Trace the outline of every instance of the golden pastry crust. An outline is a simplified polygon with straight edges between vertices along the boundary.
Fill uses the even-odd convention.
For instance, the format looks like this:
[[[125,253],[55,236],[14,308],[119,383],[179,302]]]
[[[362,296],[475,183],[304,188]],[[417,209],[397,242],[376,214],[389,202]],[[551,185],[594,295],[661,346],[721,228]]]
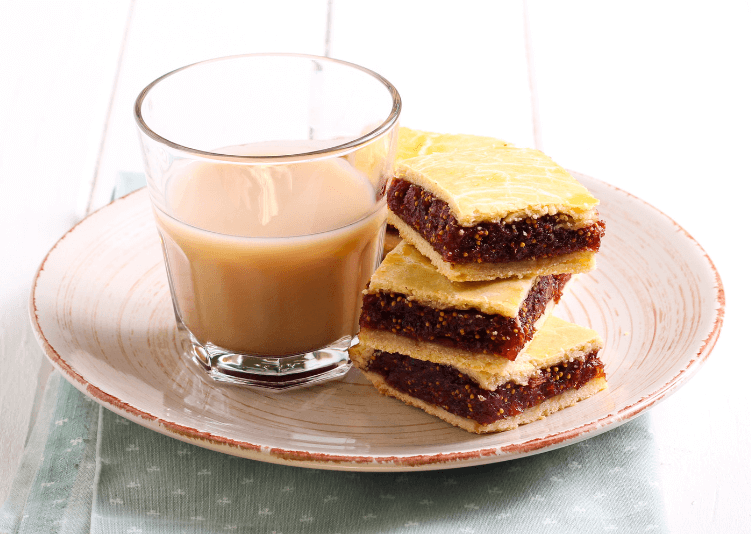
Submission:
[[[537,280],[537,277],[520,278],[482,282],[452,282],[439,272],[433,264],[413,247],[405,242],[401,242],[383,261],[371,278],[367,293],[390,292],[402,294],[420,303],[436,309],[476,309],[484,313],[509,317],[516,317],[522,304]]]
[[[451,424],[467,431],[479,434],[505,431],[514,429],[521,425],[527,424],[543,418],[555,412],[571,406],[607,388],[607,383],[605,378],[600,377],[592,379],[579,389],[570,389],[535,406],[527,409],[520,414],[485,425],[473,420],[458,416],[438,407],[399,391],[388,385],[381,375],[360,370],[363,375],[372,383],[381,394],[393,397],[407,404],[418,408]]]
[[[496,149],[514,146],[506,141],[490,137],[462,134],[444,134],[411,129],[400,126],[398,134],[397,151],[395,160],[396,164],[408,158],[436,153],[449,152],[470,148],[487,149]]]
[[[580,274],[594,270],[596,266],[595,251],[583,251],[543,258],[503,263],[491,263],[487,262],[479,263],[454,264],[444,261],[441,257],[423,237],[398,217],[389,211],[388,216],[388,222],[398,229],[402,239],[410,243],[421,253],[428,258],[438,271],[442,275],[454,282],[485,281],[503,278],[539,276],[555,274]]]
[[[434,343],[415,340],[388,332],[361,328],[359,335],[360,344],[350,349],[350,354],[358,367],[365,368],[375,350],[401,354],[417,359],[445,365],[450,365],[469,377],[484,389],[492,391],[502,384],[509,382],[526,385],[531,377],[539,373],[539,369],[553,366],[563,362],[584,359],[589,353],[602,349],[602,340],[594,330],[570,323],[555,317],[549,317],[544,323],[532,340],[514,361],[491,355],[477,354],[450,348]]]
[[[570,227],[575,229],[592,224],[598,220],[596,208],[598,200],[594,197],[565,170],[540,151],[532,149],[508,147],[501,149],[482,149],[462,150],[418,156],[403,161],[396,166],[395,177],[409,181],[445,201],[461,226],[469,227],[484,222],[508,222],[547,215],[566,214],[571,218]]]

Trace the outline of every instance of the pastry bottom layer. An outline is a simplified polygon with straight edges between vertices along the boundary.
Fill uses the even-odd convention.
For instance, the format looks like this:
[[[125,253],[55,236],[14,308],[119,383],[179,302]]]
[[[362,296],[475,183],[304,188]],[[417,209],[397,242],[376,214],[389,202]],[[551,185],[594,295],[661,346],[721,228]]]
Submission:
[[[554,274],[576,274],[585,273],[595,269],[596,263],[596,252],[587,250],[554,256],[519,261],[492,263],[477,263],[455,264],[444,261],[439,253],[417,232],[393,213],[388,213],[388,222],[397,228],[401,237],[416,248],[420,252],[429,259],[439,272],[450,280],[458,282],[473,281],[484,281],[505,278],[532,276],[540,276]]]
[[[590,353],[584,359],[565,362],[550,368],[542,369],[523,386],[511,383],[501,386],[494,391],[485,390],[458,370],[452,367],[414,359],[398,354],[375,351],[368,362],[356,362],[367,375],[377,375],[381,383],[400,395],[389,394],[405,401],[409,398],[451,415],[451,419],[438,415],[454,425],[460,420],[466,423],[457,426],[476,432],[506,430],[539,418],[553,410],[549,406],[556,406],[560,409],[568,405],[555,401],[542,411],[534,409],[550,400],[572,391],[579,390],[596,380],[605,378],[603,364],[597,357],[597,352]],[[583,397],[578,394],[566,396],[575,402]]]
[[[604,376],[595,378],[578,389],[572,389],[544,401],[539,405],[530,408],[515,416],[499,420],[490,424],[481,424],[476,421],[453,414],[446,410],[404,393],[390,386],[380,374],[360,370],[362,374],[370,381],[381,394],[393,397],[411,406],[416,407],[453,425],[468,431],[479,434],[505,431],[514,429],[521,425],[536,421],[556,412],[571,406],[607,388],[607,383]]]

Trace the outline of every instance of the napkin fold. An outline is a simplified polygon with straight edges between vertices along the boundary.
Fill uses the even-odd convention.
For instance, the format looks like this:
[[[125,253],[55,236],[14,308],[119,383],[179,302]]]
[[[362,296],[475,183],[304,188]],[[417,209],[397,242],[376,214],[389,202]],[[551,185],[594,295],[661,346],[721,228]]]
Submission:
[[[665,516],[656,469],[656,454],[648,414],[586,441],[522,459],[488,465],[436,471],[389,473],[339,472],[283,466],[232,457],[178,441],[124,419],[92,401],[54,372],[51,376],[10,495],[0,510],[0,534],[72,533],[121,534],[225,532],[240,533],[458,533],[537,532],[541,533],[666,532]],[[121,173],[114,196],[120,196],[145,184],[141,173]]]

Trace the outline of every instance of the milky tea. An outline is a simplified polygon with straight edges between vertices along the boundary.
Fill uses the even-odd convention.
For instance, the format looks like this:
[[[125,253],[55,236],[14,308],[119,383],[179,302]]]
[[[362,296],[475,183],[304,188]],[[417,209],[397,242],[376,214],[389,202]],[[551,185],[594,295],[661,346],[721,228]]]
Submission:
[[[169,215],[158,208],[154,209],[167,265],[173,297],[180,319],[201,344],[241,353],[274,357],[304,353],[328,346],[343,337],[356,334],[362,293],[380,258],[386,213],[385,199],[377,200],[373,184],[344,158],[330,158],[312,162],[278,165],[253,166],[192,160],[172,166],[164,200]],[[237,147],[221,153],[248,154],[248,147]]]

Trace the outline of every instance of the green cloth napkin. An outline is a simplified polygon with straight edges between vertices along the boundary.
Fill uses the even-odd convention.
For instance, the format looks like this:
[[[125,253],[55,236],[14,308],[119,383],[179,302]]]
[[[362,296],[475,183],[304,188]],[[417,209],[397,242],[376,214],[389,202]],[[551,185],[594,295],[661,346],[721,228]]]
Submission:
[[[0,534],[71,533],[122,534],[223,532],[240,533],[460,533],[531,532],[537,533],[666,532],[649,417],[644,416],[587,441],[531,457],[490,465],[438,471],[395,473],[336,472],[274,465],[220,454],[161,435],[114,414],[81,394],[55,371],[51,377],[9,498],[0,510]],[[143,176],[122,175],[116,195],[120,196],[143,184]]]
[[[396,473],[335,472],[275,465],[232,457],[189,445],[132,423],[89,400],[56,373],[52,374],[40,416],[30,438],[25,457],[10,496],[0,512],[0,533],[188,533],[211,532],[258,533],[488,533],[501,532],[579,533],[666,531],[647,415],[587,441],[531,457],[490,465],[440,471]]]

